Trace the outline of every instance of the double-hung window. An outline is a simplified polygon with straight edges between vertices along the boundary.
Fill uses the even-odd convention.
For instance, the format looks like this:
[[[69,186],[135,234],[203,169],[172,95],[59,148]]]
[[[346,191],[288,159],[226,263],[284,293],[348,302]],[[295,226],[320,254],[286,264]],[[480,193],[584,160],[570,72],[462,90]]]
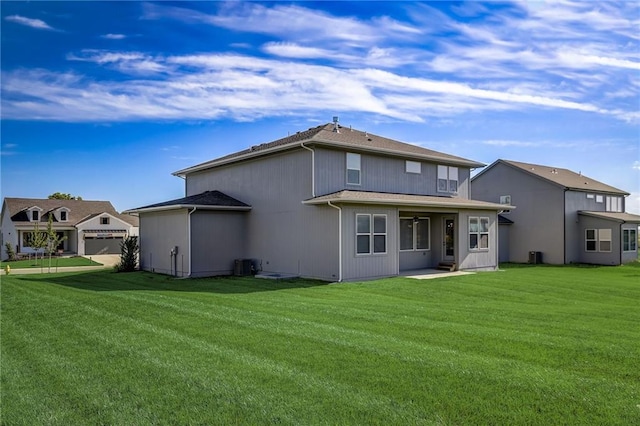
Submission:
[[[438,192],[457,193],[458,189],[458,168],[450,166],[438,165],[437,168],[437,188]]]
[[[378,214],[356,214],[356,254],[382,254],[386,253],[387,225],[387,216]]]
[[[39,221],[39,211],[37,210],[32,210],[31,213],[31,221]]]
[[[637,251],[637,229],[623,229],[623,251],[627,252],[632,251]]]
[[[63,221],[67,221],[67,211],[63,210],[61,210],[60,213],[60,220]]]
[[[414,217],[412,218],[400,218],[400,250],[403,251],[430,250],[430,223],[429,218],[421,217]]]
[[[585,252],[611,252],[612,242],[612,229],[585,229]]]
[[[622,197],[608,196],[606,198],[606,211],[611,212],[622,212]]]
[[[469,217],[469,249],[473,251],[482,250],[489,250],[489,217]]]
[[[346,153],[346,183],[353,185],[361,185],[361,155],[354,153]]]

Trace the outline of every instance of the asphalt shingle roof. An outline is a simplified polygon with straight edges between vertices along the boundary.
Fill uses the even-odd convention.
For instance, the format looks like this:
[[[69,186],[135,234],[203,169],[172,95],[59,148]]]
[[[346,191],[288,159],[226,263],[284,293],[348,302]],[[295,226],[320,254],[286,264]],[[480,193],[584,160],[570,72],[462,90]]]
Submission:
[[[116,211],[112,204],[108,201],[75,200],[41,199],[25,198],[12,198],[8,197],[4,199],[5,207],[12,220],[17,223],[23,222],[30,223],[27,213],[27,209],[35,206],[41,208],[40,223],[47,223],[49,215],[59,208],[64,207],[68,209],[67,222],[57,222],[54,215],[54,222],[63,225],[74,226],[91,216],[103,213],[107,213],[124,221],[134,226],[138,226],[138,218],[133,216],[120,214]]]
[[[590,216],[603,219],[612,220],[623,223],[640,223],[640,215],[633,214],[621,212],[612,212],[590,211],[579,211],[578,213],[581,215]]]
[[[498,160],[498,162],[502,162],[562,186],[568,189],[572,189],[584,191],[604,192],[623,195],[629,195],[629,193],[619,189],[590,178],[580,173],[576,173],[570,170],[562,168],[505,160]]]
[[[334,131],[334,124],[330,123],[308,129],[271,142],[253,146],[244,150],[209,161],[175,172],[174,175],[183,175],[241,159],[245,157],[254,157],[265,155],[270,151],[277,148],[298,147],[300,143],[336,146],[347,149],[377,152],[419,159],[426,159],[454,165],[465,165],[471,167],[483,167],[485,164],[447,154],[380,136],[363,131],[339,126],[338,132]]]
[[[181,206],[225,207],[250,208],[251,206],[247,204],[216,190],[212,191],[206,191],[202,193],[159,203],[149,205],[129,210],[132,211],[136,211],[150,209],[155,209],[164,207]]]
[[[433,207],[451,207],[465,209],[476,209],[503,210],[506,208],[515,209],[515,207],[506,205],[460,198],[407,194],[344,190],[313,198],[305,201],[306,204],[321,204],[329,202],[340,203],[351,203],[374,204],[414,206]]]

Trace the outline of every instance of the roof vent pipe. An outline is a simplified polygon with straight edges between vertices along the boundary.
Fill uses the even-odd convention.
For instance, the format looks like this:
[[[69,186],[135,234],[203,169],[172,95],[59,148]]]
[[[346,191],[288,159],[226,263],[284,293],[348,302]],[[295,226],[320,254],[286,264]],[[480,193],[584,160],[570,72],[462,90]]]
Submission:
[[[333,121],[334,125],[333,132],[339,133],[339,129],[338,124],[339,119],[338,116],[333,116]]]

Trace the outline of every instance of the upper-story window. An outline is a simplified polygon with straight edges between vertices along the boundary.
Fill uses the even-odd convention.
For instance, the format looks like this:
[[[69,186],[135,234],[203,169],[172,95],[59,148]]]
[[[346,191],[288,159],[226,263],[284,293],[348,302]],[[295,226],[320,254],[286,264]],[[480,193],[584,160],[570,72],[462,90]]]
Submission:
[[[60,212],[60,220],[63,221],[67,221],[67,212],[63,210],[61,211]]]
[[[361,184],[361,155],[354,153],[346,153],[346,184],[359,185]]]
[[[598,194],[597,196],[596,194],[596,202],[598,203],[602,203],[604,202],[604,198],[603,196]]]
[[[421,164],[420,162],[412,161],[407,160],[405,163],[405,169],[406,173],[410,173],[419,174],[421,173]]]
[[[511,205],[511,196],[509,195],[501,195],[500,198],[500,204],[507,205]],[[510,213],[510,210],[506,209],[507,210],[502,210],[503,215],[504,214],[506,214]]]
[[[442,192],[457,193],[458,189],[458,168],[450,166],[438,165],[437,171],[438,175],[437,182],[437,188],[438,192]]]
[[[622,197],[608,196],[606,198],[606,211],[611,212],[621,212],[623,211],[622,206]]]
[[[100,224],[103,225],[108,225],[110,222],[109,217],[101,217],[100,220]]]
[[[36,206],[32,206],[34,207],[29,208],[27,212],[28,217],[29,221],[34,222],[40,221],[41,217],[41,213],[42,209]]]

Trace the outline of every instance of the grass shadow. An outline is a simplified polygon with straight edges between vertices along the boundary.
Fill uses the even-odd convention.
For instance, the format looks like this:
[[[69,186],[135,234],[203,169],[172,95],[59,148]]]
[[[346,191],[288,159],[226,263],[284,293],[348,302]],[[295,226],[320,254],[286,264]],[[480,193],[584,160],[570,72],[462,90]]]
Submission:
[[[156,291],[179,292],[207,292],[225,294],[236,294],[275,291],[322,286],[330,284],[324,281],[297,278],[295,279],[271,280],[252,277],[243,277],[229,276],[188,279],[181,279],[159,274],[141,271],[128,273],[118,273],[108,270],[67,273],[27,275],[21,275],[11,276],[12,280],[27,282],[36,282],[46,284],[56,284],[81,290],[94,291]]]

